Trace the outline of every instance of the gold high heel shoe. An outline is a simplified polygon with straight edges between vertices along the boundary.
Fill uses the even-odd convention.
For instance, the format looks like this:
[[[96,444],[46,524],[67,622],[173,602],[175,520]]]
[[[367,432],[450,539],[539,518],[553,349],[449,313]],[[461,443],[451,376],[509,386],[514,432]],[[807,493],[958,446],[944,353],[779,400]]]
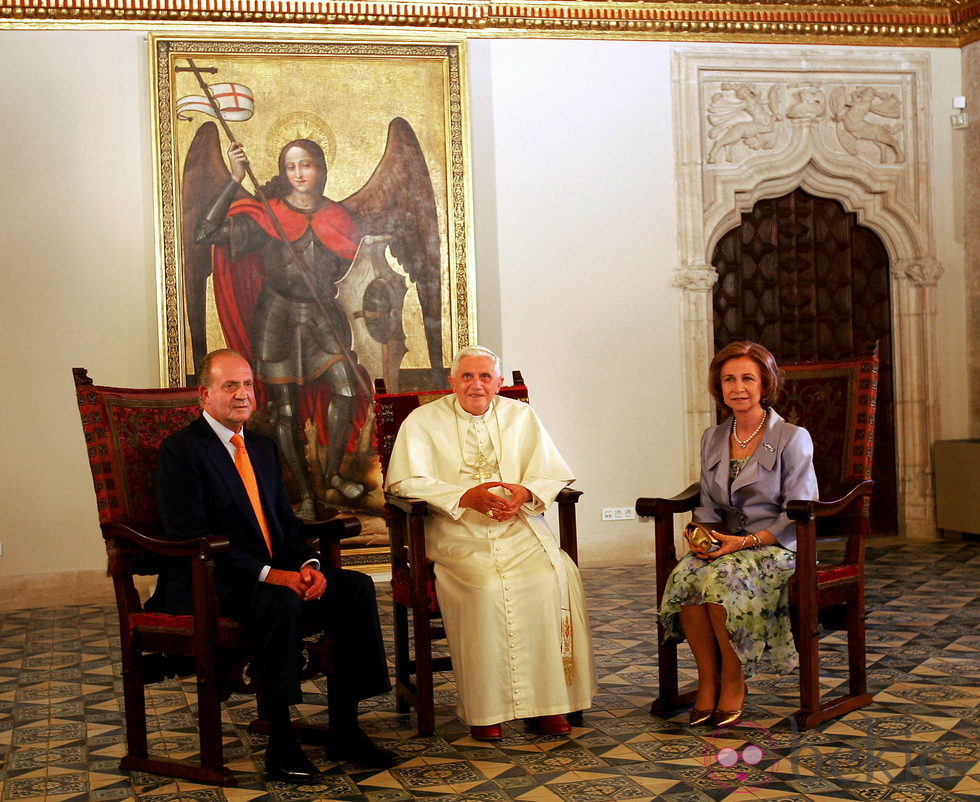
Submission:
[[[731,711],[715,711],[713,715],[713,724],[716,729],[722,729],[734,726],[742,721],[743,717],[743,709]]]
[[[712,718],[715,729],[722,729],[734,726],[742,721],[743,717],[743,710],[748,691],[747,684],[744,686],[743,707],[736,710],[729,711],[715,710]]]
[[[693,727],[708,724],[710,723],[715,712],[715,708],[701,709],[693,707],[689,714],[689,726]],[[717,703],[717,693],[715,701]]]

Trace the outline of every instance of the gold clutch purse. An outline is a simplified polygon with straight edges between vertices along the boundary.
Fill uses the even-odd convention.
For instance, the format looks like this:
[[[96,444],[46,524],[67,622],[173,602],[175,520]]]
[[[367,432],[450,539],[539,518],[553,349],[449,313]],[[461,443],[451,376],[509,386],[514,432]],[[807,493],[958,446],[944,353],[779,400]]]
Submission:
[[[688,543],[693,550],[702,553],[708,553],[717,550],[721,544],[719,540],[712,535],[712,527],[707,525],[691,521],[685,529],[684,535]]]

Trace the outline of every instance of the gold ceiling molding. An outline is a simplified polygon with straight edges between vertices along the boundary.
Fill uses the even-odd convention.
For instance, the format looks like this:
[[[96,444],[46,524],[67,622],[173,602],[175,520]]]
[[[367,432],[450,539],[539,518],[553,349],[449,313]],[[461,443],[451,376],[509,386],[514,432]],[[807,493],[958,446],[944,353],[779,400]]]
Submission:
[[[488,2],[481,0],[454,2],[358,2],[351,0],[89,0],[0,0],[0,23],[49,24],[74,21],[117,24],[141,24],[159,22],[318,26],[358,26],[450,30],[489,35],[510,35],[644,38],[688,41],[959,46],[980,38],[980,0],[911,0],[898,4],[877,5],[873,2],[842,3],[838,0],[775,4],[705,0],[701,2],[618,2]]]

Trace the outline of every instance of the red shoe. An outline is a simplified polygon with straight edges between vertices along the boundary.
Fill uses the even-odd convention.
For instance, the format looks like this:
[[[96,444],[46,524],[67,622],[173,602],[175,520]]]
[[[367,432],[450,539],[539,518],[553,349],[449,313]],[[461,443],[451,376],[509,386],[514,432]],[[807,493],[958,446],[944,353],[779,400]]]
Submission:
[[[571,726],[564,715],[560,714],[540,716],[533,720],[533,726],[536,731],[545,735],[564,735],[571,732]]]
[[[473,739],[483,741],[498,741],[502,739],[502,726],[499,724],[470,726],[470,734]]]

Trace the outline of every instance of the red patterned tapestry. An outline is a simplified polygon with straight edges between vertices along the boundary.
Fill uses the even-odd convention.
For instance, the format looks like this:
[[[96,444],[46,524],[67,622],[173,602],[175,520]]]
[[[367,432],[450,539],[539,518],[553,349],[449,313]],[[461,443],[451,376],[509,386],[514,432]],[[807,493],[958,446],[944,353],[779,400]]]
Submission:
[[[814,441],[814,463],[822,497],[829,497],[834,487],[840,484],[872,478],[873,437],[877,392],[878,356],[869,356],[861,359],[784,366],[785,382],[783,395],[776,407],[784,419],[808,429]]]
[[[79,384],[76,388],[78,402],[97,499],[100,523],[121,521],[150,522],[157,519],[154,490],[154,479],[159,448],[165,438],[186,425],[201,413],[197,388],[184,388],[136,390]]]

